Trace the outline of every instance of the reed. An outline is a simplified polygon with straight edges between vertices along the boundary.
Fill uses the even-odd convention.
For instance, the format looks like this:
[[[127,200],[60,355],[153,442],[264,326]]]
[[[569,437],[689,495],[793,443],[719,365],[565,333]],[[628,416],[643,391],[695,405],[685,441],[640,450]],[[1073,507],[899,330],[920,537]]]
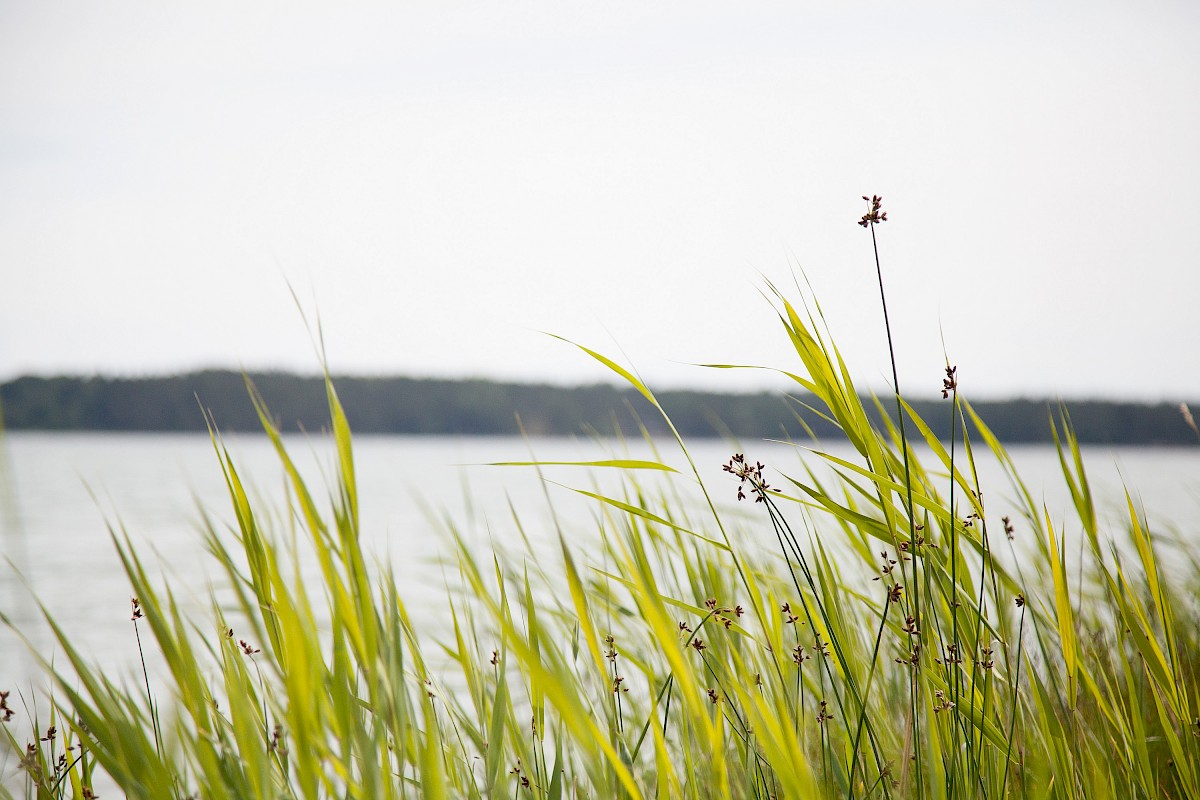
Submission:
[[[337,465],[327,485],[313,486],[301,475],[254,386],[247,386],[290,488],[286,513],[257,506],[214,424],[211,436],[236,523],[232,532],[205,518],[207,548],[228,590],[203,619],[188,618],[170,587],[154,580],[124,531],[111,531],[135,600],[135,639],[147,674],[129,685],[103,675],[50,619],[65,664],[45,665],[56,681],[45,718],[0,693],[0,738],[19,764],[16,797],[90,798],[102,780],[128,797],[615,798],[1200,797],[1200,647],[1196,600],[1200,555],[1194,534],[1152,530],[1132,499],[1120,525],[1100,519],[1068,417],[1055,419],[1056,442],[1075,511],[1071,521],[1054,524],[1019,478],[1007,453],[962,394],[951,365],[942,380],[954,441],[941,443],[895,387],[895,412],[874,425],[814,301],[797,305],[772,286],[776,316],[798,359],[781,369],[818,413],[835,422],[856,458],[838,457],[828,443],[807,442],[813,460],[794,473],[731,453],[726,484],[706,485],[677,433],[684,468],[621,456],[579,466],[619,473],[619,489],[578,488],[596,504],[589,542],[566,533],[577,521],[561,521],[554,554],[529,544],[529,516],[511,513],[513,549],[481,556],[448,524],[458,543],[440,631],[431,632],[389,570],[362,549],[351,432],[332,381],[325,383]],[[987,507],[975,464],[984,457],[1004,464],[1021,510],[998,519]],[[670,425],[669,411],[631,370],[586,347],[580,349],[645,396]],[[320,582],[302,579],[301,563],[317,564]],[[874,197],[864,228],[884,219]]]

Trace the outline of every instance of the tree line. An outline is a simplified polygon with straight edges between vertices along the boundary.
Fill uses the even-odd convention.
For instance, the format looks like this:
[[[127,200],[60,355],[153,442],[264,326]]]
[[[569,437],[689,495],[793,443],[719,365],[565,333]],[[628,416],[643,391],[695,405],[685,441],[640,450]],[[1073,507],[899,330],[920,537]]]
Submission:
[[[247,387],[247,379],[260,392],[276,423],[284,430],[319,430],[327,426],[328,415],[322,378],[279,372],[244,374],[217,369],[163,377],[21,377],[0,385],[0,418],[9,430],[204,431],[206,410],[223,431],[251,431],[260,427]],[[333,379],[352,428],[359,433],[482,435],[640,434],[642,428],[657,436],[668,432],[659,414],[637,391],[608,384],[569,387],[472,379],[462,380],[342,376]],[[1051,422],[1064,407],[1081,442],[1117,444],[1193,444],[1198,441],[1177,405],[1019,399],[975,402],[974,408],[1002,442],[1051,442]],[[655,394],[679,431],[687,437],[801,438],[833,436],[835,428],[812,408],[814,399],[799,393],[721,393],[687,390],[665,390]],[[932,399],[909,401],[938,436],[949,437],[951,404],[934,393]],[[891,411],[889,403],[868,403],[878,420]]]

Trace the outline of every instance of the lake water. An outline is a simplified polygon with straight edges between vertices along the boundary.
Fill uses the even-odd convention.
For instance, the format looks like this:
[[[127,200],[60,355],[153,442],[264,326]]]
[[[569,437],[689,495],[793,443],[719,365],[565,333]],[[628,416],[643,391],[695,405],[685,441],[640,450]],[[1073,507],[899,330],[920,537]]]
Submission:
[[[28,635],[36,651],[53,656],[54,650],[34,599],[38,598],[94,661],[116,670],[130,670],[136,656],[129,620],[129,592],[109,535],[109,526],[123,527],[153,570],[204,617],[210,573],[197,523],[203,507],[222,525],[233,519],[212,442],[204,435],[9,433],[0,445],[0,552],[8,563],[0,568],[0,608]],[[471,547],[486,551],[514,537],[510,500],[534,540],[555,541],[547,497],[586,549],[592,503],[557,484],[542,485],[531,468],[477,466],[497,461],[602,459],[625,453],[623,445],[574,439],[458,438],[385,436],[359,436],[355,441],[361,512],[366,550],[394,564],[405,596],[445,597],[437,559],[451,552],[448,526],[457,527]],[[1200,509],[1200,449],[1089,448],[1084,451],[1094,486],[1106,510],[1119,511],[1123,504],[1122,481],[1138,493],[1156,522],[1195,529]],[[1053,448],[1024,446],[1010,450],[1028,486],[1056,518],[1062,518],[1070,503]],[[264,437],[244,436],[226,442],[242,475],[271,506],[280,507],[283,480],[277,459]],[[732,508],[736,482],[719,468],[738,447],[715,439],[689,445],[712,493]],[[38,673],[26,647],[9,628],[0,628],[0,689],[26,689]],[[322,439],[296,436],[287,440],[304,473],[319,485],[332,463],[331,449]],[[785,473],[801,475],[799,450],[779,443],[746,444],[747,455]],[[1000,470],[987,460],[980,471],[990,516],[996,519],[1014,508]],[[590,488],[593,477],[576,467],[547,468],[546,477],[560,484]],[[657,443],[667,463],[683,465],[674,443]],[[652,457],[648,444],[629,447],[631,457]],[[596,480],[613,482],[619,477],[606,470]]]

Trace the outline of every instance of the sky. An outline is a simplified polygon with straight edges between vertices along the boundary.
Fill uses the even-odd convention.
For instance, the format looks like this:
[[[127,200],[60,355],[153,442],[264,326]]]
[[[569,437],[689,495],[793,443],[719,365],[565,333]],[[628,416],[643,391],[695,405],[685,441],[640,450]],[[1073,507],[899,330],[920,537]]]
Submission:
[[[858,225],[865,194],[881,194],[889,219],[876,230],[903,394],[937,397],[948,358],[966,396],[1200,401],[1200,280],[1195,197],[1200,181],[1200,5],[1192,2],[1083,2],[601,3],[0,2],[0,381],[26,374],[152,375],[203,367],[320,369],[306,321],[319,323],[333,373],[475,376],[572,384],[610,379],[602,367],[549,332],[632,364],[652,386],[740,390],[788,387],[775,372],[703,369],[710,362],[799,369],[769,296],[772,284],[795,302],[817,303],[859,386],[886,393],[891,376],[870,234]]]

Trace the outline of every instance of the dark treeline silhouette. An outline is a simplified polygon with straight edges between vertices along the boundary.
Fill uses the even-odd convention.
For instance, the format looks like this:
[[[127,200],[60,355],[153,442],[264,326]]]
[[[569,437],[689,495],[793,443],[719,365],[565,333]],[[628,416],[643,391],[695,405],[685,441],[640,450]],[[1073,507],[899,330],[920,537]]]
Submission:
[[[533,436],[590,433],[637,435],[639,421],[653,434],[667,433],[661,418],[636,391],[605,384],[571,387],[476,380],[340,377],[333,379],[353,430],[362,433],[502,435],[525,431]],[[128,379],[97,377],[22,377],[0,386],[0,408],[5,426],[13,430],[202,431],[207,427],[200,406],[210,411],[220,429],[249,432],[260,427],[241,373],[211,370],[175,376]],[[804,406],[811,398],[774,393],[738,394],[669,390],[656,393],[682,435],[696,437],[723,435],[807,439],[806,425],[819,437],[833,435],[832,425]],[[1197,436],[1187,427],[1177,406],[1072,400],[1065,405],[1081,442],[1120,444],[1195,444]],[[329,417],[321,378],[269,372],[249,375],[282,430],[323,430]],[[1059,403],[1042,400],[980,401],[973,406],[1002,442],[1051,442],[1050,417],[1058,415]],[[948,437],[951,404],[934,394],[933,399],[909,401],[940,437]]]

